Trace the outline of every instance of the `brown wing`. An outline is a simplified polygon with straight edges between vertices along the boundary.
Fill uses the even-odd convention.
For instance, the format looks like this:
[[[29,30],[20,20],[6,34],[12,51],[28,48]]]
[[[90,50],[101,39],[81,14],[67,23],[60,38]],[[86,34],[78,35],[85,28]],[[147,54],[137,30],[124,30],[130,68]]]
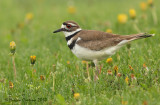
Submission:
[[[110,38],[108,39],[94,40],[90,41],[80,40],[77,42],[77,44],[86,48],[90,48],[89,49],[98,51],[108,47],[114,46],[121,42],[123,39],[117,38]]]
[[[143,36],[144,34],[145,33],[140,34],[130,35],[119,35],[108,33],[103,32],[99,31],[89,30],[82,30],[82,31],[78,33],[79,34],[75,36],[74,39],[77,39],[79,37],[82,39],[78,41],[77,40],[77,44],[86,48],[90,48],[89,49],[98,51],[108,47],[114,46],[121,42],[121,41],[126,40],[139,39],[140,37],[138,36]]]
[[[119,35],[108,33],[98,31],[90,30],[82,30],[79,34],[74,37],[74,39],[77,39],[79,37],[82,39],[78,41],[77,40],[77,44],[86,48],[90,48],[89,49],[98,51],[108,47],[113,46],[117,44],[125,38],[121,38],[121,35]]]
[[[75,39],[79,37],[84,40],[86,41],[95,40],[99,40],[108,38],[112,38],[115,37],[120,36],[120,35],[113,34],[99,31],[93,30],[83,30],[81,31],[74,37]]]

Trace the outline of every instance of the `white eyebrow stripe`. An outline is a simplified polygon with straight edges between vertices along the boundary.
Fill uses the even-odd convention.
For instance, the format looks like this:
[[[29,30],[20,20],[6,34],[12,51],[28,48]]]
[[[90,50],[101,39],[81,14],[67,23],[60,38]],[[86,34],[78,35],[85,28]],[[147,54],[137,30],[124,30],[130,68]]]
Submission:
[[[72,23],[67,23],[73,26],[78,26]]]

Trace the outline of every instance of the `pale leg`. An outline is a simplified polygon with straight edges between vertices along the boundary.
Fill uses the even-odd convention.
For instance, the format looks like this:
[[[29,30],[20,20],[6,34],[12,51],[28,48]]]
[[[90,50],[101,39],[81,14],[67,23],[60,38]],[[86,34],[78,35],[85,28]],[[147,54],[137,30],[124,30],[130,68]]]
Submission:
[[[98,76],[99,72],[98,65],[98,61],[97,60],[93,60],[93,62],[95,65],[95,70],[96,68],[95,75],[95,80],[99,79]]]

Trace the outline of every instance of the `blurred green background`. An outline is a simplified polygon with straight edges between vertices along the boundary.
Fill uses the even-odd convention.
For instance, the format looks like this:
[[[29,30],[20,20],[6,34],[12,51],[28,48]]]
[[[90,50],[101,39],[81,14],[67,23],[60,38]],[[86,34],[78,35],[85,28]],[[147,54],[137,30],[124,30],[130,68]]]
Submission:
[[[159,21],[160,13],[159,0],[154,0],[152,9],[149,5],[145,11],[141,10],[140,4],[143,2],[147,3],[147,0],[0,0],[0,76],[0,80],[6,80],[2,83],[0,82],[1,89],[0,94],[0,101],[2,104],[13,103],[25,104],[21,101],[17,102],[17,103],[5,101],[5,98],[8,97],[11,91],[12,96],[20,98],[23,90],[26,90],[27,97],[36,98],[40,96],[47,98],[47,101],[38,104],[91,104],[89,105],[98,104],[126,104],[130,105],[143,104],[145,101],[151,105],[155,105],[160,103],[159,94],[160,70],[159,72],[160,54],[159,56],[160,48],[160,39],[159,35],[160,31],[160,19]],[[116,77],[107,77],[107,70],[110,69],[114,72],[113,68],[108,65],[104,59],[102,62],[103,66],[102,70],[103,72],[98,83],[93,82],[95,81],[86,82],[87,77],[85,65],[81,63],[81,61],[73,55],[67,46],[63,33],[53,34],[53,31],[60,28],[63,22],[69,20],[73,20],[79,24],[82,29],[106,31],[107,29],[111,29],[113,33],[125,35],[139,33],[133,26],[134,22],[129,15],[129,9],[135,9],[136,13],[136,24],[140,31],[141,32],[156,33],[154,37],[133,42],[130,49],[128,51],[127,47],[123,47],[119,52],[112,56],[113,60],[113,66],[117,65],[119,68],[119,72],[125,76],[117,82]],[[16,44],[16,50],[15,61],[17,72],[17,80],[14,79],[13,66],[10,54],[9,43],[14,40]],[[129,86],[125,84],[125,78],[131,74],[128,65],[131,65],[135,71],[133,72],[137,78],[138,83],[131,88],[132,80]],[[30,55],[36,55],[37,59],[34,69],[36,70],[35,76],[33,79],[31,76]],[[118,23],[117,16],[120,14],[126,14],[128,18],[125,24]],[[53,65],[56,65],[55,87],[55,91],[51,90],[53,78],[49,73],[53,73]],[[72,93],[72,89],[80,94],[81,98],[78,101],[74,100]],[[144,62],[149,67],[149,76],[144,76],[143,66]],[[39,94],[35,94],[36,89],[27,88],[28,85],[32,85],[36,87],[40,86],[39,90]],[[153,12],[155,11],[158,22],[154,25]],[[14,85],[14,89],[9,89],[9,81],[12,81]],[[44,82],[40,81],[39,76],[44,74],[45,80]],[[91,77],[93,76],[93,67],[89,68]],[[28,104],[36,104],[32,102],[28,102]],[[70,61],[70,65],[66,63]],[[123,97],[125,101],[123,102]]]

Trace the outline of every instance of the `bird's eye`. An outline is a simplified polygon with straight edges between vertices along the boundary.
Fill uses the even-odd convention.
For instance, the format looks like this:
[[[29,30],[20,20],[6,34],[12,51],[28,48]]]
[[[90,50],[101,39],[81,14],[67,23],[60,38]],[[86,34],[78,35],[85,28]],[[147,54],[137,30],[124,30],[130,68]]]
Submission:
[[[71,25],[69,24],[65,25],[68,27],[66,28],[71,28]]]

